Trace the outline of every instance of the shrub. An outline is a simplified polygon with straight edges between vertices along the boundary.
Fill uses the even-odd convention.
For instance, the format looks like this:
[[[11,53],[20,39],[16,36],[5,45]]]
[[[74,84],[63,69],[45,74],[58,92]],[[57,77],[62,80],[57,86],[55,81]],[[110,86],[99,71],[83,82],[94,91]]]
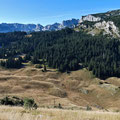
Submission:
[[[12,97],[4,97],[4,98],[0,100],[0,104],[2,105],[6,105],[17,106],[23,106],[24,103],[23,100],[14,96]]]
[[[6,97],[0,100],[2,101],[0,102],[2,106],[3,105],[14,105],[13,101],[8,97]]]
[[[58,108],[61,109],[62,109],[62,106],[59,102]]]
[[[63,109],[62,105],[59,103],[58,105],[54,105],[54,108]]]
[[[24,108],[27,109],[31,110],[36,109],[37,109],[37,105],[34,100],[35,99],[31,99],[27,98],[25,99],[24,100]]]
[[[87,106],[86,110],[89,111],[93,109],[91,107],[87,105]]]

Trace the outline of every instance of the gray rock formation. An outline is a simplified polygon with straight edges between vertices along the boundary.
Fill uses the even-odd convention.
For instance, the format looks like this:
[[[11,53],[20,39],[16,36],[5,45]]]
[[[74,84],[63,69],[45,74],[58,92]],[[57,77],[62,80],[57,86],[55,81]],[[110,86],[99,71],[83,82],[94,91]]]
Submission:
[[[120,37],[119,33],[119,29],[115,26],[114,22],[110,21],[106,22],[107,21],[101,21],[103,22],[99,22],[94,25],[97,29],[99,29],[104,30],[104,34],[109,34],[115,36]]]
[[[92,14],[90,15],[84,16],[81,18],[78,26],[75,30],[77,31],[81,29],[82,30],[88,33],[89,34],[94,35],[92,36],[97,35],[103,33],[103,35],[107,34],[112,36],[115,37],[119,37],[120,39],[120,22],[119,24],[120,16],[120,10],[112,10],[114,11],[109,11],[105,13]]]
[[[96,17],[92,15],[87,15],[89,16],[84,16],[80,19],[80,23],[84,22],[85,21],[96,22],[101,20],[101,18],[100,17]]]

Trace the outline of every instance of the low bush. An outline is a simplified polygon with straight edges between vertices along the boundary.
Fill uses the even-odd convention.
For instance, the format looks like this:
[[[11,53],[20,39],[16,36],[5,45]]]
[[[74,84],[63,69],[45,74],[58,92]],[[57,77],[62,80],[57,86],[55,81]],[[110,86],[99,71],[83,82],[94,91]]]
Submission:
[[[5,97],[4,98],[0,100],[0,104],[3,105],[17,106],[23,106],[24,103],[23,100],[17,97],[13,96],[14,97],[7,97],[9,96]]]
[[[37,109],[38,106],[37,105],[34,100],[35,99],[31,99],[27,98],[23,100],[15,96],[11,97],[9,96],[8,96],[4,97],[4,98],[0,100],[0,104],[3,105],[17,106],[22,106],[26,109],[32,110],[33,109]]]
[[[24,108],[27,109],[31,110],[36,109],[37,109],[37,105],[34,100],[35,99],[31,99],[27,98],[25,99],[24,100]]]

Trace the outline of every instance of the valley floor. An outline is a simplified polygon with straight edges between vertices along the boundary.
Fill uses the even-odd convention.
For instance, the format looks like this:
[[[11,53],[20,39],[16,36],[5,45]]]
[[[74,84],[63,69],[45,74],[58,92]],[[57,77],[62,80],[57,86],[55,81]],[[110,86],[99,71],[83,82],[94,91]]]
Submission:
[[[51,109],[39,108],[38,110],[34,111],[26,111],[22,108],[18,107],[12,107],[0,106],[0,120],[120,120],[120,113],[112,112],[108,112],[92,111],[87,111],[77,110],[79,111],[75,110],[65,110],[55,109]]]

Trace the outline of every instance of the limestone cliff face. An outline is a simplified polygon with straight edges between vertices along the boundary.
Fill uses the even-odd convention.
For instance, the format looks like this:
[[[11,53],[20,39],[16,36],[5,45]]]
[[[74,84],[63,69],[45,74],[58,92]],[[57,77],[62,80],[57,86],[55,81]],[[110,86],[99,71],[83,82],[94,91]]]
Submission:
[[[90,34],[94,36],[94,35],[99,34],[102,32],[104,35],[106,34],[110,35],[114,37],[119,37],[120,39],[120,32],[118,27],[120,26],[116,26],[116,25],[110,18],[112,15],[115,16],[115,14],[112,14],[115,12],[107,12],[107,13],[91,15],[84,16],[80,19],[78,27],[78,29],[75,29],[78,31],[80,29],[84,30],[84,31],[89,33],[87,34]],[[108,16],[108,19],[105,18],[107,18]],[[118,13],[117,14],[118,16]],[[109,16],[108,15],[109,13]]]
[[[101,21],[103,22],[99,22],[94,25],[95,28],[99,29],[104,30],[104,34],[109,34],[115,36],[120,37],[119,33],[119,29],[115,26],[114,22],[110,21],[106,22],[107,21]]]
[[[97,35],[98,35],[102,33],[103,33],[103,35],[107,34],[111,36],[112,37],[117,37],[117,38],[119,37],[120,39],[120,21],[119,23],[120,19],[120,9],[116,10],[114,10],[103,13],[92,14],[85,16],[84,16],[80,19],[79,24],[75,29],[76,31],[80,31],[81,30],[88,33],[89,34],[94,35],[92,36]]]
[[[100,17],[96,17],[92,15],[87,15],[89,16],[85,16],[80,19],[80,23],[84,22],[85,21],[96,22],[101,20],[101,18]]]
[[[103,35],[109,34],[107,35],[110,35],[114,37],[119,37],[120,39],[120,33],[119,28],[115,25],[113,21],[98,21],[100,22],[96,22],[91,25],[88,24],[84,24],[84,23],[85,22],[81,23],[80,22],[79,29],[81,29],[88,32],[88,34],[90,34],[94,36],[95,35],[97,35],[101,33],[102,31]]]

